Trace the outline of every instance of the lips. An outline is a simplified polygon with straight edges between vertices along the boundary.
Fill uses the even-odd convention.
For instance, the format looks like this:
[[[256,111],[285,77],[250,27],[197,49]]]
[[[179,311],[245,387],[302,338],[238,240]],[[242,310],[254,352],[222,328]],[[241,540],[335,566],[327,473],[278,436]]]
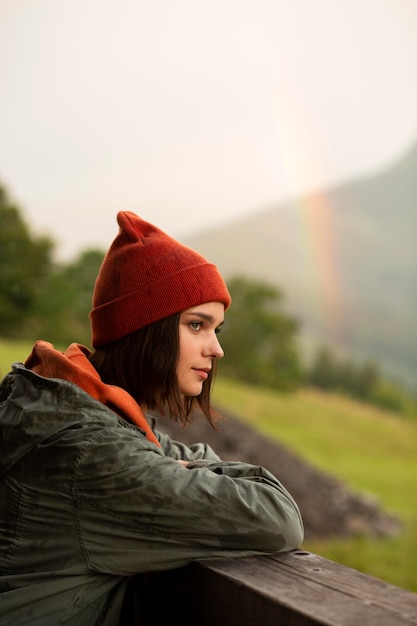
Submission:
[[[194,371],[204,380],[206,380],[208,377],[210,370],[210,368],[193,368]]]

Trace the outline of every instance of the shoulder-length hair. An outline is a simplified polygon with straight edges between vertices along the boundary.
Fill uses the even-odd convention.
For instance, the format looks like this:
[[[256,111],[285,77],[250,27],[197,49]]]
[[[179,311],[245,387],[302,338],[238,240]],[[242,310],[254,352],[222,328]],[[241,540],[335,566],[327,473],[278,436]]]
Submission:
[[[177,365],[179,357],[179,322],[181,313],[177,313],[133,332],[93,352],[90,357],[90,361],[97,371],[104,383],[122,387],[140,404],[146,406],[147,410],[154,410],[184,424],[191,419],[193,409],[198,407],[213,427],[214,419],[219,416],[210,405],[211,386],[215,376],[216,360],[213,360],[213,367],[203,385],[202,392],[196,397],[181,395],[177,380]]]

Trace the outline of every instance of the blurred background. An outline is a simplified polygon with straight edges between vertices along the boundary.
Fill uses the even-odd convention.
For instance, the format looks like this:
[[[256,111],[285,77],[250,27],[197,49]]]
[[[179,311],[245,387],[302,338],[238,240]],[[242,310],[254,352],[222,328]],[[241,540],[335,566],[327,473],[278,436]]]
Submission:
[[[405,546],[417,543],[417,521],[408,495],[415,490],[417,405],[417,325],[414,312],[417,305],[417,4],[412,0],[163,0],[0,0],[0,357],[3,374],[15,358],[25,359],[33,340],[42,337],[62,346],[73,340],[88,344],[91,291],[103,255],[117,231],[116,212],[132,210],[216,262],[229,283],[234,301],[222,337],[227,356],[220,372],[222,399],[229,411],[274,413],[263,428],[319,466],[377,496],[408,524],[403,539],[402,564],[410,558]],[[241,406],[250,389],[274,391],[274,401],[256,396]],[[386,562],[389,577],[394,551],[401,552],[399,544],[391,543]],[[415,576],[405,573],[398,584],[415,588]],[[376,560],[373,546],[366,564],[352,563],[365,569]],[[351,426],[350,448],[341,424]],[[305,423],[311,414],[325,421]]]
[[[380,172],[405,157],[417,140],[417,8],[414,0],[291,0],[176,0],[1,0],[0,7],[1,144],[0,169],[2,179],[23,207],[35,229],[53,234],[59,246],[58,255],[65,258],[87,245],[107,246],[115,232],[114,211],[134,210],[179,237],[232,222],[310,191]]]

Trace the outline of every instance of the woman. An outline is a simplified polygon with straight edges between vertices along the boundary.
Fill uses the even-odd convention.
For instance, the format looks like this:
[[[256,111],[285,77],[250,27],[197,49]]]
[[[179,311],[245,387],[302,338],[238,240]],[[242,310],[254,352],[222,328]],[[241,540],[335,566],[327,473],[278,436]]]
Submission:
[[[217,360],[224,355],[217,337],[231,298],[215,266],[131,212],[118,213],[119,232],[105,257],[95,285],[91,318],[93,351],[73,343],[64,354],[45,341],[37,342],[25,365],[17,364],[0,386],[0,429],[2,448],[0,463],[0,621],[2,625],[75,624],[82,626],[117,624],[128,579],[135,574],[177,568],[195,559],[224,558],[292,550],[302,542],[302,524],[297,505],[279,481],[263,468],[236,462],[222,462],[208,446],[199,443],[189,448],[158,432],[148,412],[153,410],[186,423],[195,404],[211,423],[215,416],[210,405],[210,388]]]

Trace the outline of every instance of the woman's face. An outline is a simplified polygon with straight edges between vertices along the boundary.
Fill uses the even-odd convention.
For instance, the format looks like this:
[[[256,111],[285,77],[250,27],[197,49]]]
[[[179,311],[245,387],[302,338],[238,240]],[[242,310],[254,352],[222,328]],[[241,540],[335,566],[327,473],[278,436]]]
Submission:
[[[179,325],[179,358],[177,366],[177,378],[180,391],[183,395],[197,396],[201,393],[204,381],[208,378],[208,374],[212,367],[213,359],[222,358],[224,354],[217,337],[220,328],[224,320],[224,304],[217,302],[211,302],[189,308],[181,313]]]

